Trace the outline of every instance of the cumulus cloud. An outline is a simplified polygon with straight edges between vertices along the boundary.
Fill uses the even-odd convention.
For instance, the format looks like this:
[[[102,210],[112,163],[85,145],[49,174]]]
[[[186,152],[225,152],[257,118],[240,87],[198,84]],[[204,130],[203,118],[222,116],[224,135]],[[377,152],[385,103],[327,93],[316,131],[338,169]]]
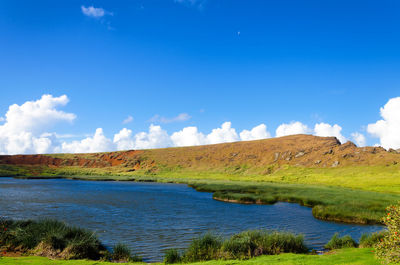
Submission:
[[[116,145],[116,149],[119,150],[125,150],[134,149],[135,147],[135,143],[132,137],[132,130],[131,130],[124,128],[120,131],[120,132],[114,135],[113,143]]]
[[[362,147],[366,146],[366,137],[362,134],[358,132],[355,132],[351,134],[352,137],[354,141],[357,145],[357,146]]]
[[[267,130],[267,126],[264,124],[260,124],[249,131],[249,130],[243,130],[240,134],[240,139],[244,141],[255,140],[270,138],[271,136],[271,135]]]
[[[341,143],[345,143],[347,140],[341,133],[342,127],[336,124],[332,126],[332,125],[325,123],[318,123],[320,124],[316,124],[314,128],[314,134],[317,136],[333,136],[337,138]]]
[[[82,140],[78,141],[73,141],[70,143],[63,142],[60,151],[63,153],[86,153],[97,152],[114,151],[114,146],[113,142],[104,135],[102,128],[97,128],[94,135],[92,137],[88,137]],[[60,149],[56,148],[57,152]]]
[[[207,135],[207,142],[210,144],[214,144],[221,143],[238,141],[239,139],[238,134],[237,134],[235,129],[231,127],[231,122],[224,122],[220,128],[213,129],[210,134]]]
[[[150,119],[149,121],[155,123],[164,123],[164,124],[176,122],[183,122],[188,120],[192,118],[191,117],[189,114],[185,113],[181,113],[175,117],[169,118],[164,117],[157,114]]]
[[[113,13],[107,12],[102,8],[95,8],[94,6],[90,6],[86,7],[82,5],[81,8],[82,13],[87,16],[89,17],[100,18],[106,15],[107,14],[111,14]]]
[[[190,146],[207,144],[207,140],[204,134],[198,131],[197,127],[185,127],[180,131],[176,132],[171,135],[171,139],[173,143],[174,146]]]
[[[135,135],[135,148],[138,149],[161,148],[171,146],[171,141],[169,136],[168,133],[159,126],[158,126],[151,124],[149,130],[149,132],[141,132]]]
[[[386,149],[391,148],[397,149],[400,148],[400,97],[396,97],[389,100],[380,110],[380,114],[382,118],[375,123],[368,125],[367,130],[371,135],[380,139],[380,145]]]
[[[286,124],[281,124],[276,130],[276,137],[280,137],[289,135],[302,134],[307,134],[312,133],[312,130],[306,125],[298,121],[297,121]]]
[[[134,118],[130,115],[125,119],[124,119],[122,123],[125,124],[127,124],[133,122]]]
[[[10,106],[5,116],[5,123],[0,126],[0,153],[7,154],[39,153],[52,152],[53,145],[56,141],[56,137],[52,134],[48,134],[45,130],[49,129],[59,122],[71,122],[76,118],[75,114],[62,111],[57,109],[57,107],[66,105],[69,101],[67,96],[63,95],[59,97],[54,97],[51,95],[43,95],[39,100],[33,101],[28,101],[21,105],[14,104]]]

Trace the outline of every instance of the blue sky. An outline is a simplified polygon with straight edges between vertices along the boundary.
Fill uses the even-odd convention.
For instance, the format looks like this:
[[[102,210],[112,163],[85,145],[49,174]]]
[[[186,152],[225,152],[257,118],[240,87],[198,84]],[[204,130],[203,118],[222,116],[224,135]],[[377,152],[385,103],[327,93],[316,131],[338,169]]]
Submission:
[[[54,122],[45,132],[75,135],[82,138],[94,133],[100,127],[110,139],[123,128],[131,130],[133,135],[147,130],[151,124],[160,125],[169,135],[186,127],[194,126],[206,135],[228,120],[239,134],[243,130],[249,130],[260,124],[265,124],[272,137],[280,124],[298,121],[312,129],[318,123],[337,124],[342,127],[341,134],[352,141],[351,133],[358,132],[364,134],[368,144],[382,143],[382,132],[371,136],[366,127],[381,119],[380,110],[389,100],[399,96],[400,71],[400,2],[395,0],[369,1],[306,1],[290,0],[273,1],[209,0],[87,1],[83,0],[53,1],[31,1],[5,0],[0,2],[0,90],[0,116],[5,117],[10,105],[39,100],[45,93],[56,97],[67,95],[69,102],[57,107],[61,111],[77,115],[72,122]],[[124,119],[133,116],[133,121],[123,124]],[[400,108],[394,107],[395,116]],[[400,146],[396,140],[392,146]]]

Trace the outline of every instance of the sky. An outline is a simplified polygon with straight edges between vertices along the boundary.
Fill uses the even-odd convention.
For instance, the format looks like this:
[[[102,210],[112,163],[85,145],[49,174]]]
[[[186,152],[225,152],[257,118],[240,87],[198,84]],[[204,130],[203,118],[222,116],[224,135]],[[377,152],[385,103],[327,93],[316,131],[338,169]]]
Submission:
[[[400,2],[396,0],[369,1],[341,0],[279,0],[134,0],[126,1],[82,0],[36,1],[2,0],[0,6],[0,154],[50,153],[57,152],[89,152],[196,145],[259,139],[303,133],[325,136],[336,136],[341,142],[352,141],[360,146],[377,145],[387,148],[400,148]]]

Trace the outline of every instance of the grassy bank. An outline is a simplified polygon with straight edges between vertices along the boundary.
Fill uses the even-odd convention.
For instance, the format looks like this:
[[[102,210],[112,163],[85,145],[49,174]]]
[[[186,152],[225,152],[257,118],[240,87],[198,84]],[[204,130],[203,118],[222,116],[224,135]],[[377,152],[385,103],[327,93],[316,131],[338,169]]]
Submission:
[[[385,207],[400,200],[400,195],[363,191],[337,187],[331,187],[311,185],[268,183],[254,183],[238,182],[234,183],[222,182],[216,182],[214,183],[194,183],[190,185],[199,191],[213,192],[214,199],[230,202],[247,203],[272,204],[278,201],[292,202],[313,208],[312,213],[317,219],[354,223],[366,224],[381,223],[381,217],[385,214]]]
[[[281,166],[275,165],[254,168],[247,165],[239,165],[217,169],[195,168],[184,168],[177,166],[157,166],[152,169],[141,169],[127,172],[127,168],[115,167],[93,168],[88,168],[76,166],[52,167],[42,166],[0,165],[0,176],[23,176],[27,177],[48,176],[46,177],[69,176],[90,180],[103,179],[117,180],[148,179],[153,179],[158,181],[189,182],[194,180],[215,181],[269,182],[277,183],[298,184],[307,184],[327,186],[332,186],[378,192],[400,194],[400,164],[382,165],[360,165],[335,168],[317,168],[285,165]]]
[[[317,265],[321,264],[328,265],[332,264],[333,265],[345,264],[352,265],[376,265],[381,264],[374,256],[373,250],[368,248],[361,249],[353,248],[345,249],[338,250],[322,255],[290,254],[284,254],[272,256],[263,256],[247,260],[211,261],[206,262],[190,263],[188,264],[205,265],[231,265],[235,264],[242,265],[255,265],[259,264],[284,265],[298,264]],[[77,260],[71,260],[67,261],[63,260],[52,260],[41,257],[20,257],[14,258],[10,257],[0,258],[1,264],[8,265],[96,265],[110,265],[115,263],[93,261]],[[144,264],[142,263],[124,263],[128,265],[136,264]]]
[[[145,181],[170,182],[186,184],[194,188],[198,191],[213,193],[213,199],[229,202],[243,203],[272,204],[279,201],[295,203],[312,208],[312,213],[314,217],[323,220],[352,223],[365,224],[376,224],[381,223],[381,218],[385,213],[386,206],[396,203],[400,200],[400,194],[384,193],[321,185],[276,183],[249,181],[225,181],[210,179],[170,178],[160,178],[157,176],[117,176],[95,175],[60,175],[56,176],[23,176],[20,178],[46,178],[63,177],[71,179],[92,180]]]

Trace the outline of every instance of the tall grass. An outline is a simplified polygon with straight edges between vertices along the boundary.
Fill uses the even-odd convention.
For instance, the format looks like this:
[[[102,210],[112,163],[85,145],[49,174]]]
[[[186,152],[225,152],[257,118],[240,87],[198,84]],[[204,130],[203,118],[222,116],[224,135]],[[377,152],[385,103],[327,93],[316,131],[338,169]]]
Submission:
[[[128,261],[135,262],[139,262],[143,259],[136,255],[133,255],[129,247],[124,244],[120,243],[118,243],[113,247],[113,251],[111,257],[111,259],[115,262],[130,262]]]
[[[340,237],[338,233],[335,233],[328,243],[324,246],[327,249],[331,250],[335,249],[348,248],[353,248],[358,246],[354,239],[350,238],[352,237],[348,235],[341,237]]]
[[[171,264],[178,263],[182,261],[182,258],[178,250],[176,249],[170,249],[165,252],[164,261],[165,264]]]
[[[0,235],[0,246],[5,247],[10,250],[18,249],[22,251],[33,251],[39,247],[43,248],[35,250],[41,252],[46,245],[47,254],[54,256],[57,255],[64,258],[73,259],[79,259],[83,258],[94,259],[98,259],[102,256],[102,252],[106,250],[95,234],[85,229],[69,226],[62,222],[56,220],[45,219],[36,221],[32,220],[23,221],[3,220],[0,221],[0,227],[4,227],[3,231]]]
[[[381,218],[385,213],[385,207],[400,199],[400,195],[388,194],[356,190],[352,190],[344,188],[293,184],[259,183],[230,182],[197,183],[189,184],[198,191],[213,192],[213,198],[219,200],[243,203],[271,204],[280,201],[291,202],[306,206],[313,208],[312,214],[318,219],[353,223],[370,224],[381,223]]]
[[[220,250],[223,242],[220,236],[210,233],[206,233],[206,234],[197,238],[193,239],[188,248],[185,252],[183,257],[184,261],[188,262],[205,261],[209,260],[218,259],[220,254]]]
[[[261,230],[250,230],[234,235],[223,243],[223,251],[231,258],[240,259],[263,255],[274,255],[282,253],[306,253],[308,250],[304,243],[304,239],[302,235],[295,235],[290,233]]]
[[[264,255],[274,255],[282,253],[307,253],[308,249],[304,242],[303,236],[289,233],[264,230],[249,230],[232,236],[225,240],[215,234],[209,233],[194,239],[181,256],[177,250],[173,249],[166,252],[164,260],[165,263],[190,262],[224,259],[246,259],[257,256]]]
[[[362,248],[371,248],[373,247],[385,237],[388,233],[387,231],[380,231],[382,232],[378,232],[367,234],[363,234],[360,239],[359,247]]]

